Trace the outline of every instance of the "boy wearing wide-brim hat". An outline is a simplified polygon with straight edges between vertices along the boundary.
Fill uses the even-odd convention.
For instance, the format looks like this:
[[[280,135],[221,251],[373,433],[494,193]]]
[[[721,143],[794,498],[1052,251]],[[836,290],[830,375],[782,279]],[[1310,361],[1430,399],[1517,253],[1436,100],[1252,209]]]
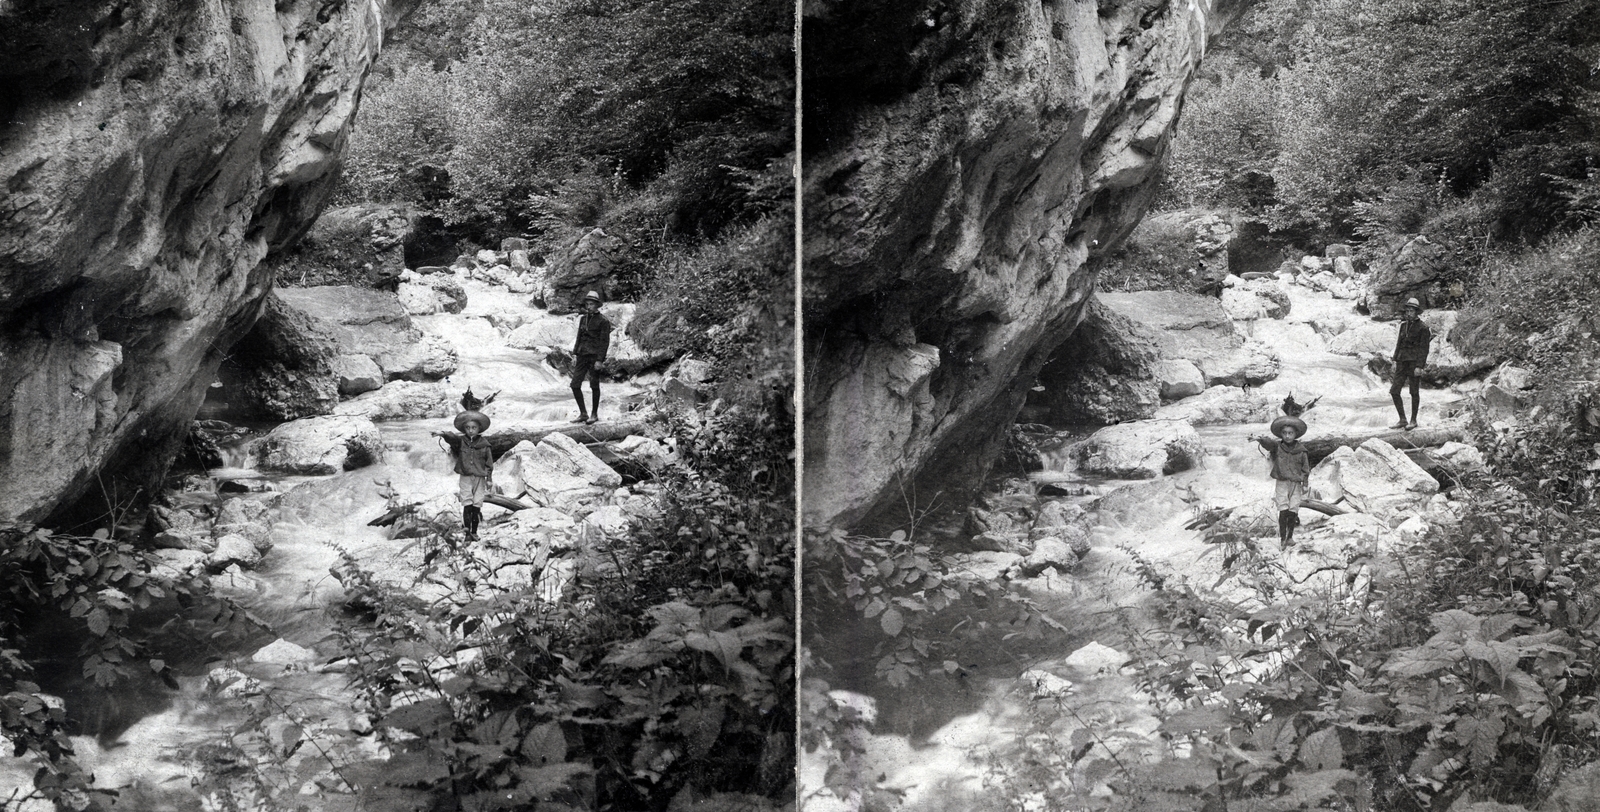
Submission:
[[[1298,510],[1307,495],[1310,467],[1307,449],[1300,441],[1306,430],[1306,424],[1299,417],[1284,415],[1275,419],[1271,425],[1272,436],[1252,435],[1252,439],[1268,450],[1271,463],[1270,475],[1275,480],[1274,503],[1278,511],[1280,541],[1286,548],[1292,541],[1293,533],[1299,522]]]
[[[457,414],[453,423],[461,433],[446,431],[432,431],[433,436],[440,437],[448,444],[455,463],[454,471],[460,475],[459,496],[463,506],[463,524],[466,541],[475,541],[482,516],[482,504],[489,495],[494,459],[490,443],[483,435],[491,420],[481,412],[470,410]]]

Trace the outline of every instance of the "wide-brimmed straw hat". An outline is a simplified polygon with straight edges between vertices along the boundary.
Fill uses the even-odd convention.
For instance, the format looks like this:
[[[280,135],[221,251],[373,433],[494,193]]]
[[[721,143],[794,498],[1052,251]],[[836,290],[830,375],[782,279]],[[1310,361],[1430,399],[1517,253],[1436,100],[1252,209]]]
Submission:
[[[465,432],[465,423],[469,420],[475,421],[479,424],[480,432],[486,432],[490,424],[490,418],[481,412],[477,411],[465,411],[456,415],[454,419],[454,426],[459,431]]]
[[[1272,421],[1271,426],[1271,432],[1273,436],[1280,436],[1282,427],[1289,426],[1295,428],[1297,439],[1305,436],[1307,429],[1306,423],[1298,417],[1283,415]]]

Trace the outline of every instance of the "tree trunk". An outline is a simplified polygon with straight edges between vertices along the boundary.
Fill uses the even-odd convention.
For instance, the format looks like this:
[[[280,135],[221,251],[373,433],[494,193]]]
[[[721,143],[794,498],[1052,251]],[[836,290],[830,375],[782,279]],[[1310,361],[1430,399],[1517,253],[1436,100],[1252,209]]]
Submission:
[[[646,422],[643,418],[630,415],[591,424],[515,424],[494,429],[485,434],[497,459],[523,440],[537,443],[552,433],[562,433],[582,443],[588,443],[619,440],[631,435],[646,435]]]
[[[1335,434],[1318,434],[1302,441],[1306,448],[1311,464],[1315,465],[1331,454],[1340,446],[1358,447],[1368,439],[1375,438],[1383,440],[1401,451],[1423,448],[1434,448],[1451,441],[1467,442],[1466,424],[1461,423],[1420,427],[1412,430],[1381,428],[1364,429],[1345,427],[1335,427]]]

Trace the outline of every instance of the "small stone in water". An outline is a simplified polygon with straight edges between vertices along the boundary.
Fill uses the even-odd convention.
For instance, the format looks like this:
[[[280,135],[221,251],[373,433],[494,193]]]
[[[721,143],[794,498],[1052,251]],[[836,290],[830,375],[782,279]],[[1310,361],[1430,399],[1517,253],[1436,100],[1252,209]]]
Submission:
[[[253,662],[262,663],[290,664],[307,662],[314,659],[314,653],[308,649],[281,638],[255,652],[251,658]]]

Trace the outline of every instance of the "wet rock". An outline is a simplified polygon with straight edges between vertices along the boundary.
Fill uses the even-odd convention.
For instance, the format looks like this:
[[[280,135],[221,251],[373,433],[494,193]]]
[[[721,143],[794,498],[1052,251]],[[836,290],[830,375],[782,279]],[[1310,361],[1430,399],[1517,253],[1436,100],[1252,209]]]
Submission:
[[[651,438],[634,435],[628,437],[616,444],[617,451],[637,461],[653,472],[661,472],[675,459],[675,454],[660,443]]]
[[[1078,565],[1080,558],[1070,542],[1055,536],[1044,536],[1034,541],[1034,550],[1017,564],[1017,572],[1024,577],[1034,577],[1051,568],[1064,575],[1070,574]]]
[[[1277,377],[1278,361],[1270,349],[1256,342],[1248,342],[1238,331],[1218,300],[1211,297],[1167,291],[1144,291],[1131,293],[1103,293],[1098,295],[1108,306],[1154,336],[1160,358],[1189,360],[1202,372],[1208,385],[1257,385]]]
[[[1234,386],[1213,386],[1198,395],[1161,407],[1154,416],[1159,420],[1181,420],[1193,426],[1231,425],[1269,421],[1278,413],[1278,398],[1255,389],[1248,390]]]
[[[1357,450],[1342,445],[1314,468],[1309,482],[1313,497],[1332,504],[1344,500],[1362,512],[1381,518],[1389,518],[1405,511],[1421,508],[1439,488],[1438,482],[1405,454],[1382,440],[1374,438],[1366,441]]]
[[[384,447],[376,426],[370,420],[348,416],[327,416],[302,419],[280,425],[257,443],[252,450],[260,470],[307,475],[325,475],[367,466],[382,459]]]
[[[429,335],[416,342],[379,355],[376,360],[384,368],[387,380],[435,381],[448,376],[456,371],[459,366],[458,356],[450,342],[436,335]]]
[[[1097,642],[1091,642],[1076,650],[1064,660],[1063,664],[1076,670],[1085,676],[1117,673],[1130,659],[1125,653]]]
[[[1101,524],[1134,529],[1153,529],[1167,523],[1171,517],[1187,513],[1187,504],[1171,479],[1164,479],[1120,486],[1094,502],[1091,509]]]
[[[1145,420],[1105,427],[1089,438],[1070,447],[1068,452],[1080,471],[1120,479],[1148,479],[1189,469],[1200,463],[1205,452],[1194,427],[1179,420]]]
[[[1165,401],[1180,400],[1200,393],[1206,389],[1205,379],[1199,368],[1189,361],[1181,359],[1174,360],[1159,360],[1154,367],[1154,372],[1159,383],[1161,399]]]
[[[342,396],[349,397],[375,390],[382,386],[384,381],[384,372],[370,356],[349,354],[337,355],[331,364],[332,372],[336,378],[338,391]]]
[[[227,534],[218,539],[216,548],[207,556],[205,566],[210,572],[220,572],[234,565],[247,569],[252,568],[261,561],[262,554],[248,537],[236,534]]]
[[[1074,527],[1086,531],[1090,523],[1087,513],[1082,507],[1074,503],[1057,500],[1044,502],[1030,528],[1030,534],[1036,536],[1049,534],[1062,528]]]
[[[1475,446],[1468,444],[1454,441],[1450,441],[1433,450],[1432,454],[1444,464],[1454,469],[1462,471],[1484,468],[1485,462],[1482,452]]]
[[[334,411],[334,415],[356,417],[374,421],[451,417],[457,410],[456,399],[457,395],[440,382],[392,381],[375,390],[339,404]]]
[[[413,316],[446,313],[454,314],[462,312],[468,304],[467,293],[458,280],[450,275],[423,275],[412,272],[403,273],[397,292],[397,298],[406,313]]]
[[[537,444],[523,440],[500,458],[495,467],[494,482],[505,494],[515,497],[522,494],[542,505],[572,509],[597,499],[609,489],[621,486],[621,476],[603,463],[581,444],[561,434],[551,434]]]
[[[952,554],[950,571],[956,578],[972,578],[985,582],[997,582],[1012,572],[1023,559],[1023,555],[1013,552],[994,550],[982,550]]]
[[[261,694],[264,688],[259,681],[235,669],[228,667],[218,667],[207,673],[205,691],[221,698],[230,699],[238,699]]]
[[[157,549],[153,554],[159,563],[152,569],[152,576],[167,581],[179,581],[203,570],[208,553],[195,549]]]
[[[311,663],[317,657],[313,651],[282,638],[280,638],[258,650],[251,655],[251,662],[284,665]]]

